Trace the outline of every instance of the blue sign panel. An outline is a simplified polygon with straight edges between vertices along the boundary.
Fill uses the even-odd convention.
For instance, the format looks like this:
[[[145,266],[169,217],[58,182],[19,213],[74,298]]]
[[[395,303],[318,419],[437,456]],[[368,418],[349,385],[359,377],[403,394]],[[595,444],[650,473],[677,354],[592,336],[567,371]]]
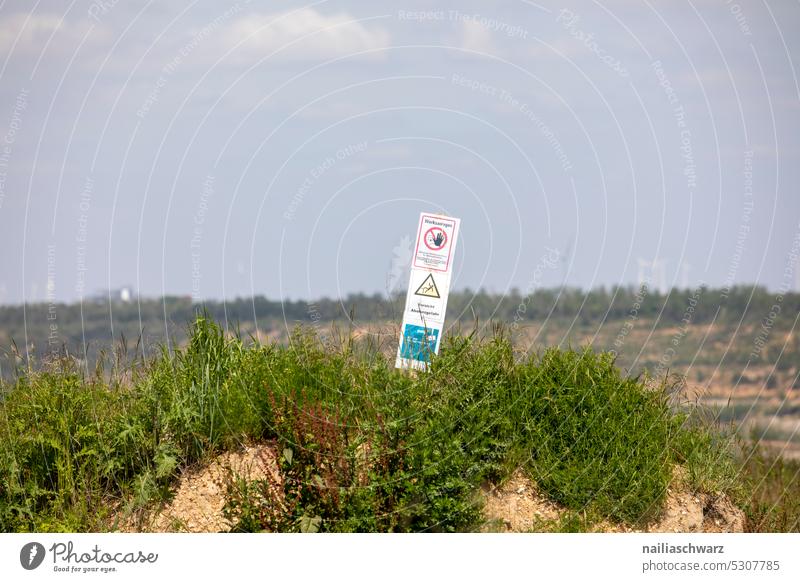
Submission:
[[[401,358],[410,359],[423,362],[429,362],[431,353],[435,353],[439,336],[439,329],[433,328],[427,328],[422,326],[411,324],[406,324],[403,333],[400,356]]]

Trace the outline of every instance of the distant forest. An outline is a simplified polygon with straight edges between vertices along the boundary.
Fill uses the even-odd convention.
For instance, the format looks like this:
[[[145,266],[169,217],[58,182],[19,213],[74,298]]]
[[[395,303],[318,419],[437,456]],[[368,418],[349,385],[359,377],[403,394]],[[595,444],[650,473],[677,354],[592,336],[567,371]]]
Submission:
[[[185,337],[189,323],[199,311],[205,310],[218,321],[247,333],[258,327],[261,332],[280,332],[280,336],[298,326],[318,326],[334,322],[362,324],[378,322],[401,322],[405,296],[352,294],[340,300],[325,298],[314,301],[271,300],[261,296],[218,302],[194,303],[186,297],[105,302],[95,300],[81,304],[36,304],[0,307],[0,349],[5,355],[14,350],[38,357],[65,349],[82,356],[86,344],[89,352],[109,348],[124,338],[131,347],[141,338],[146,349],[155,349],[167,340],[181,342]],[[459,323],[465,327],[492,321],[524,324],[538,321],[559,320],[580,325],[596,325],[631,318],[658,321],[659,326],[678,325],[688,317],[692,324],[715,321],[728,324],[759,323],[778,329],[791,329],[800,315],[800,294],[794,292],[781,295],[761,287],[740,286],[725,290],[705,288],[674,290],[666,295],[646,288],[620,287],[587,291],[574,288],[543,289],[527,295],[516,289],[504,295],[466,290],[449,294],[447,324]]]

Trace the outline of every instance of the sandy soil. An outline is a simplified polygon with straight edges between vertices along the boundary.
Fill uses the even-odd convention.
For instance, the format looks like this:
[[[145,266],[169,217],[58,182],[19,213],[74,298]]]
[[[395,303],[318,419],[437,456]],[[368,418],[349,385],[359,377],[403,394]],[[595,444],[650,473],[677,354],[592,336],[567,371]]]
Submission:
[[[623,525],[604,522],[597,525],[596,532],[657,532],[661,533],[716,532],[743,532],[744,514],[726,496],[690,491],[681,470],[677,470],[672,483],[668,489],[664,509],[658,519],[642,528],[631,528]],[[484,490],[485,500],[485,516],[489,522],[486,531],[511,532],[549,531],[549,526],[567,513],[566,509],[548,499],[538,491],[535,483],[518,470],[510,479],[498,487],[487,486]]]
[[[183,532],[210,533],[228,531],[231,525],[222,514],[225,498],[225,477],[231,472],[248,480],[266,479],[271,476],[274,482],[281,482],[277,463],[274,443],[268,442],[245,448],[241,451],[224,453],[209,464],[189,469],[183,474],[174,490],[174,496],[170,502],[159,507],[130,516],[120,518],[119,532]]]
[[[118,530],[125,532],[187,532],[208,533],[228,531],[232,526],[222,514],[225,498],[225,478],[231,471],[248,480],[268,479],[273,483],[280,483],[281,478],[277,462],[275,442],[267,442],[220,455],[209,464],[192,468],[184,472],[174,490],[174,495],[170,502],[154,508],[118,518]],[[663,511],[657,520],[639,529],[608,522],[597,524],[596,532],[743,532],[744,515],[726,496],[691,491],[685,481],[685,472],[677,467],[667,495]],[[488,484],[482,489],[485,515],[488,521],[484,531],[501,532],[548,531],[555,522],[567,513],[566,509],[549,499],[538,490],[535,483],[521,471],[517,471],[506,481],[498,486]]]

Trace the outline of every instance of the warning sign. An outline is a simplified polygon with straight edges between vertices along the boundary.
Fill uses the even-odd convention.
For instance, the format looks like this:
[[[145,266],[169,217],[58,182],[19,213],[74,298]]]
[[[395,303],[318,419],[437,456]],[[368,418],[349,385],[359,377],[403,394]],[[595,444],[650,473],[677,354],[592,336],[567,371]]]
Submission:
[[[445,231],[438,227],[433,227],[426,232],[422,240],[429,249],[435,251],[441,250],[447,242],[447,235]]]
[[[459,221],[458,219],[437,215],[423,213],[420,218],[413,267],[427,269],[442,272],[448,272],[450,268],[452,251],[455,245]]]
[[[415,291],[415,295],[427,297],[437,298],[437,299],[441,297],[437,286],[432,273],[430,273]]]
[[[438,353],[444,323],[452,269],[452,258],[460,224],[460,219],[444,216],[422,213],[418,228],[415,254],[411,270],[401,336],[397,354],[396,367],[406,368],[425,369],[432,355]]]
[[[438,352],[438,342],[440,330],[436,328],[411,324],[405,324],[403,330],[403,335],[400,348],[400,357],[404,359],[414,360],[420,362],[429,362],[431,354]]]
[[[412,268],[406,302],[406,320],[427,324],[432,322],[443,323],[445,318],[446,304],[446,299],[449,289],[449,277],[445,274],[434,273],[426,270]]]
[[[437,304],[423,301],[418,301],[411,304],[407,312],[412,315],[416,316],[424,323],[434,322],[439,323],[443,323],[444,319],[444,312],[441,308],[441,304]]]

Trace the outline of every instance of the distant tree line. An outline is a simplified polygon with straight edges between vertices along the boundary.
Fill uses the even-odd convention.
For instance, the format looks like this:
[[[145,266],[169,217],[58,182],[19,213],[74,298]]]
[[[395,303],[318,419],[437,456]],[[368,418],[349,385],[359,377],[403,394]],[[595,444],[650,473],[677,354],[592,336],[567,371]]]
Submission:
[[[109,348],[124,337],[131,349],[141,336],[143,345],[153,348],[168,341],[182,341],[191,321],[198,311],[205,310],[229,329],[251,330],[257,325],[260,331],[289,330],[299,325],[314,325],[353,320],[358,323],[389,321],[399,323],[402,318],[405,296],[352,294],[342,299],[323,298],[315,301],[291,300],[272,300],[262,296],[224,301],[209,301],[199,304],[186,297],[168,297],[129,302],[86,302],[82,304],[36,304],[0,307],[0,349],[7,353],[16,349],[39,357],[64,348],[79,355],[87,345],[90,351]],[[489,321],[526,323],[555,319],[590,325],[630,318],[657,320],[663,325],[680,324],[688,319],[692,324],[716,321],[727,324],[746,323],[786,329],[794,325],[800,311],[800,293],[791,293],[781,296],[762,287],[740,286],[725,290],[705,288],[674,290],[665,294],[646,288],[624,287],[603,288],[587,291],[575,288],[540,289],[528,295],[516,289],[504,295],[466,290],[450,293],[447,313],[448,323],[472,324],[476,319],[482,323]]]

